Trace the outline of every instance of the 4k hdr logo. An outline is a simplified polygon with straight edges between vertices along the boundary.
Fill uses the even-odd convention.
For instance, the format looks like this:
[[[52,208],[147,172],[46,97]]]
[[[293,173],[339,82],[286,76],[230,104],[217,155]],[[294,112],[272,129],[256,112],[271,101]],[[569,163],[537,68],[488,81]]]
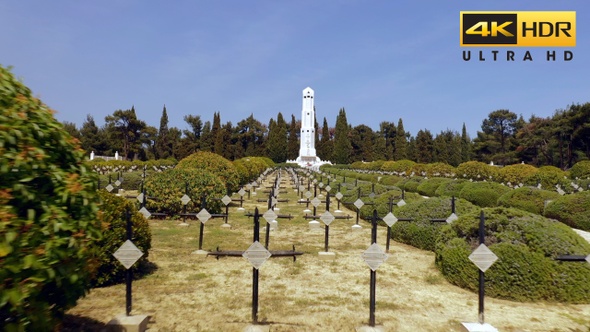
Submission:
[[[576,47],[576,11],[524,11],[508,12],[504,11],[494,12],[487,12],[461,11],[460,15],[461,21],[461,36],[460,45],[465,47],[478,46],[547,47]]]

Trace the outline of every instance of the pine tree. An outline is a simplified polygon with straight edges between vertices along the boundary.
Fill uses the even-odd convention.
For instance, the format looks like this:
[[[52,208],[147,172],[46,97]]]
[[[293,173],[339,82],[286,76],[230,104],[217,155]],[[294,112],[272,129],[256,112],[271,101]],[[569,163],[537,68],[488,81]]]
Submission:
[[[287,157],[287,127],[283,117],[279,112],[276,123],[272,117],[269,123],[269,130],[267,144],[266,146],[267,150],[267,154],[269,158],[278,163],[285,162]]]
[[[169,158],[172,154],[172,147],[169,141],[169,137],[168,136],[169,132],[168,125],[168,118],[167,113],[166,106],[164,105],[160,122],[160,126],[157,135],[154,152],[156,159],[164,159]]]
[[[333,149],[333,142],[331,139],[329,129],[326,118],[324,117],[321,137],[319,142],[317,151],[319,159],[326,161],[332,159]]]
[[[471,148],[471,141],[467,133],[466,127],[465,123],[463,123],[461,139],[461,162],[466,162],[471,160],[472,153]]]
[[[400,160],[407,159],[407,149],[408,143],[403,125],[402,119],[400,117],[396,131],[395,146],[394,156],[394,160]]]
[[[349,126],[347,122],[345,110],[344,108],[341,108],[337,117],[334,138],[334,150],[332,159],[334,163],[339,164],[347,164],[350,162],[350,158],[352,147],[349,136]]]
[[[291,122],[289,126],[288,149],[288,160],[294,160],[298,157],[299,141],[298,133],[299,131],[299,127],[296,120],[294,115],[292,115],[292,117]]]
[[[419,130],[416,136],[416,162],[421,163],[427,164],[428,163],[432,163],[434,159],[433,156],[433,137],[430,131],[425,129],[426,130]]]
[[[211,123],[208,121],[206,121],[203,127],[201,136],[201,140],[200,145],[201,151],[212,152],[214,143],[212,133],[211,127]]]

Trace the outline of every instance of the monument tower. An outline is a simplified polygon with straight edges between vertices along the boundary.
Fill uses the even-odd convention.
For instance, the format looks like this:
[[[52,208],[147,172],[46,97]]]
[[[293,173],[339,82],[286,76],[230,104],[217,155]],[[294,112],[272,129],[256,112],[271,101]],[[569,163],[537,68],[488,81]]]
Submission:
[[[289,160],[286,162],[294,162],[298,164],[302,167],[310,167],[314,169],[319,169],[319,166],[323,164],[330,163],[329,161],[323,161],[318,157],[316,156],[315,141],[315,120],[314,97],[314,92],[309,86],[303,90],[302,114],[301,119],[300,144],[299,155],[295,161]]]

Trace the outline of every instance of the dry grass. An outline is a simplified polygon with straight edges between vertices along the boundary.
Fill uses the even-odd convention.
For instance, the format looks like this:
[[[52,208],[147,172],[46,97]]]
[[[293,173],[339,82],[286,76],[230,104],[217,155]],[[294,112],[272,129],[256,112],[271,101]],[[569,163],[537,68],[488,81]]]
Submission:
[[[289,258],[271,258],[260,268],[259,321],[269,325],[271,331],[354,331],[355,327],[366,325],[369,318],[369,269],[359,256],[370,244],[370,227],[365,222],[361,231],[352,233],[353,220],[335,220],[330,227],[330,251],[337,253],[335,261],[326,261],[318,259],[318,252],[324,251],[324,231],[309,231],[308,221],[302,218],[304,206],[294,203],[295,195],[290,189],[288,194],[281,194],[280,198],[289,198],[291,203],[279,203],[281,215],[290,213],[298,217],[291,220],[279,219],[279,230],[271,232],[270,250],[290,250],[292,245],[305,253],[294,262]],[[133,313],[150,315],[149,331],[242,331],[251,321],[252,267],[246,259],[239,257],[216,259],[212,257],[199,258],[191,253],[198,248],[199,225],[193,221],[189,228],[178,226],[179,220],[151,221],[153,237],[149,260],[158,266],[155,272],[133,283]],[[477,295],[449,284],[434,266],[434,254],[392,241],[390,257],[377,271],[376,321],[388,331],[459,331],[461,322],[477,320]],[[590,305],[565,305],[550,303],[520,303],[486,298],[486,321],[502,331],[590,331]],[[125,295],[124,284],[110,287],[95,289],[74,308],[70,310],[65,330],[97,330],[115,316],[124,312]],[[208,250],[245,250],[252,242],[252,221],[232,207],[229,212],[232,229],[221,228],[222,220],[214,219],[206,222],[203,249]],[[266,209],[266,203],[244,203],[249,212],[257,205],[263,213]],[[386,229],[379,228],[378,242],[384,249]],[[265,196],[261,191],[252,199]],[[318,208],[318,214],[325,210]]]

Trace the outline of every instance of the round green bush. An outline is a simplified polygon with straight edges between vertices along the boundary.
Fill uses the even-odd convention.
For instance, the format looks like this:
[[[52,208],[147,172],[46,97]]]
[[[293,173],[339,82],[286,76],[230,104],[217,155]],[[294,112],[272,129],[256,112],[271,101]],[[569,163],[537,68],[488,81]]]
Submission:
[[[448,164],[440,162],[436,162],[436,163],[427,164],[426,167],[427,176],[432,177],[454,177],[456,174],[456,168]]]
[[[537,172],[531,174],[525,178],[524,183],[530,186],[536,186],[540,185],[541,189],[550,190],[554,190],[558,184],[560,186],[563,188],[567,187],[568,183],[572,181],[567,179],[567,172],[564,171],[554,166],[541,166]]]
[[[422,195],[430,197],[436,196],[436,191],[438,187],[446,183],[452,182],[453,180],[445,178],[429,178],[421,181],[417,188],[417,192]]]
[[[500,206],[516,208],[537,214],[542,215],[547,201],[550,200],[554,200],[560,197],[560,196],[557,192],[544,190],[533,187],[521,187],[507,192],[498,198],[498,205]]]
[[[465,184],[459,194],[459,197],[463,198],[481,207],[492,207],[497,206],[497,201],[499,197],[512,189],[498,183],[490,182],[471,182],[466,184]]]
[[[417,189],[421,182],[424,178],[422,177],[411,177],[406,180],[399,183],[399,187],[403,189],[408,192],[416,192],[419,190]]]
[[[123,198],[107,192],[104,190],[99,190],[100,202],[98,217],[101,223],[101,232],[103,236],[101,240],[95,243],[95,255],[92,264],[96,265],[96,274],[93,279],[93,285],[99,287],[121,282],[125,280],[125,268],[113,255],[118,249],[127,239],[126,227],[127,223],[127,212],[129,212],[132,225],[132,242],[143,254],[139,261],[131,268],[135,275],[141,270],[141,266],[146,264],[149,253],[148,251],[151,247],[151,234],[148,222],[137,209],[134,203]]]
[[[202,152],[197,152],[181,160],[176,167],[178,169],[203,169],[218,176],[227,187],[230,192],[236,191],[239,187],[239,175],[234,165],[228,160],[214,153],[201,151]]]
[[[551,301],[571,303],[590,303],[590,268],[589,264],[562,263],[555,260],[558,255],[575,254],[586,254],[590,252],[590,244],[564,224],[525,211],[509,208],[484,208],[486,237],[485,244],[499,258],[486,272],[486,295],[517,301]],[[436,244],[435,259],[437,266],[450,283],[475,291],[478,289],[478,269],[467,258],[478,245],[479,212],[473,212],[459,216],[458,220],[451,224],[442,227]]]
[[[488,181],[497,179],[498,172],[498,168],[481,162],[475,161],[469,161],[460,164],[456,169],[456,173],[458,178],[476,180],[480,181],[484,180],[484,179]]]
[[[244,185],[255,180],[263,172],[269,167],[274,167],[274,163],[270,159],[266,158],[258,157],[244,157],[233,162],[239,177],[239,184]],[[268,165],[269,160],[272,164],[272,166]]]
[[[146,195],[156,198],[147,200],[146,207],[150,213],[157,212],[172,215],[177,215],[183,211],[183,205],[181,199],[185,194],[188,185],[188,195],[191,199],[187,205],[187,212],[199,212],[201,209],[202,197],[206,196],[206,208],[209,213],[220,213],[222,204],[219,199],[226,195],[226,189],[224,184],[219,177],[208,171],[201,169],[182,169],[174,168],[163,172],[154,174],[146,179],[145,186]]]
[[[447,182],[443,183],[437,188],[435,192],[435,196],[448,196],[452,197],[453,196],[458,197],[460,192],[464,186],[468,183],[471,183],[467,180],[461,179],[454,179],[454,180]]]
[[[515,185],[524,184],[525,180],[529,178],[538,172],[537,168],[531,165],[525,164],[515,164],[500,168],[498,172],[497,178],[495,180],[496,182],[509,183]]]
[[[451,202],[451,198],[447,197],[443,198],[434,197],[434,198],[410,201],[407,205],[395,209],[394,214],[399,218],[410,218],[414,220],[410,222],[404,221],[398,221],[392,228],[392,238],[396,241],[404,243],[421,249],[435,251],[436,237],[437,239],[441,226],[446,223],[432,222],[431,219],[446,219],[452,214]],[[455,209],[457,216],[478,210],[476,206],[465,200],[459,199],[455,199]]]
[[[4,331],[52,331],[59,322],[65,311],[75,305],[78,299],[89,291],[92,272],[87,263],[92,256],[92,243],[100,238],[100,223],[96,218],[97,209],[96,178],[85,162],[86,154],[80,147],[78,140],[70,136],[53,116],[54,112],[32,95],[31,91],[13,76],[10,71],[0,66],[0,323]]]
[[[398,161],[388,161],[384,162],[381,168],[382,171],[393,172],[399,173],[399,174],[403,173],[406,175],[410,175],[412,169],[416,163],[414,161],[408,160],[400,160]]]
[[[581,229],[581,230],[590,231],[590,191],[576,193],[559,197],[547,205],[544,211],[544,216],[558,220],[574,228]]]
[[[569,171],[571,180],[572,179],[586,179],[590,178],[590,160],[586,160],[578,162],[577,163],[573,165]]]

